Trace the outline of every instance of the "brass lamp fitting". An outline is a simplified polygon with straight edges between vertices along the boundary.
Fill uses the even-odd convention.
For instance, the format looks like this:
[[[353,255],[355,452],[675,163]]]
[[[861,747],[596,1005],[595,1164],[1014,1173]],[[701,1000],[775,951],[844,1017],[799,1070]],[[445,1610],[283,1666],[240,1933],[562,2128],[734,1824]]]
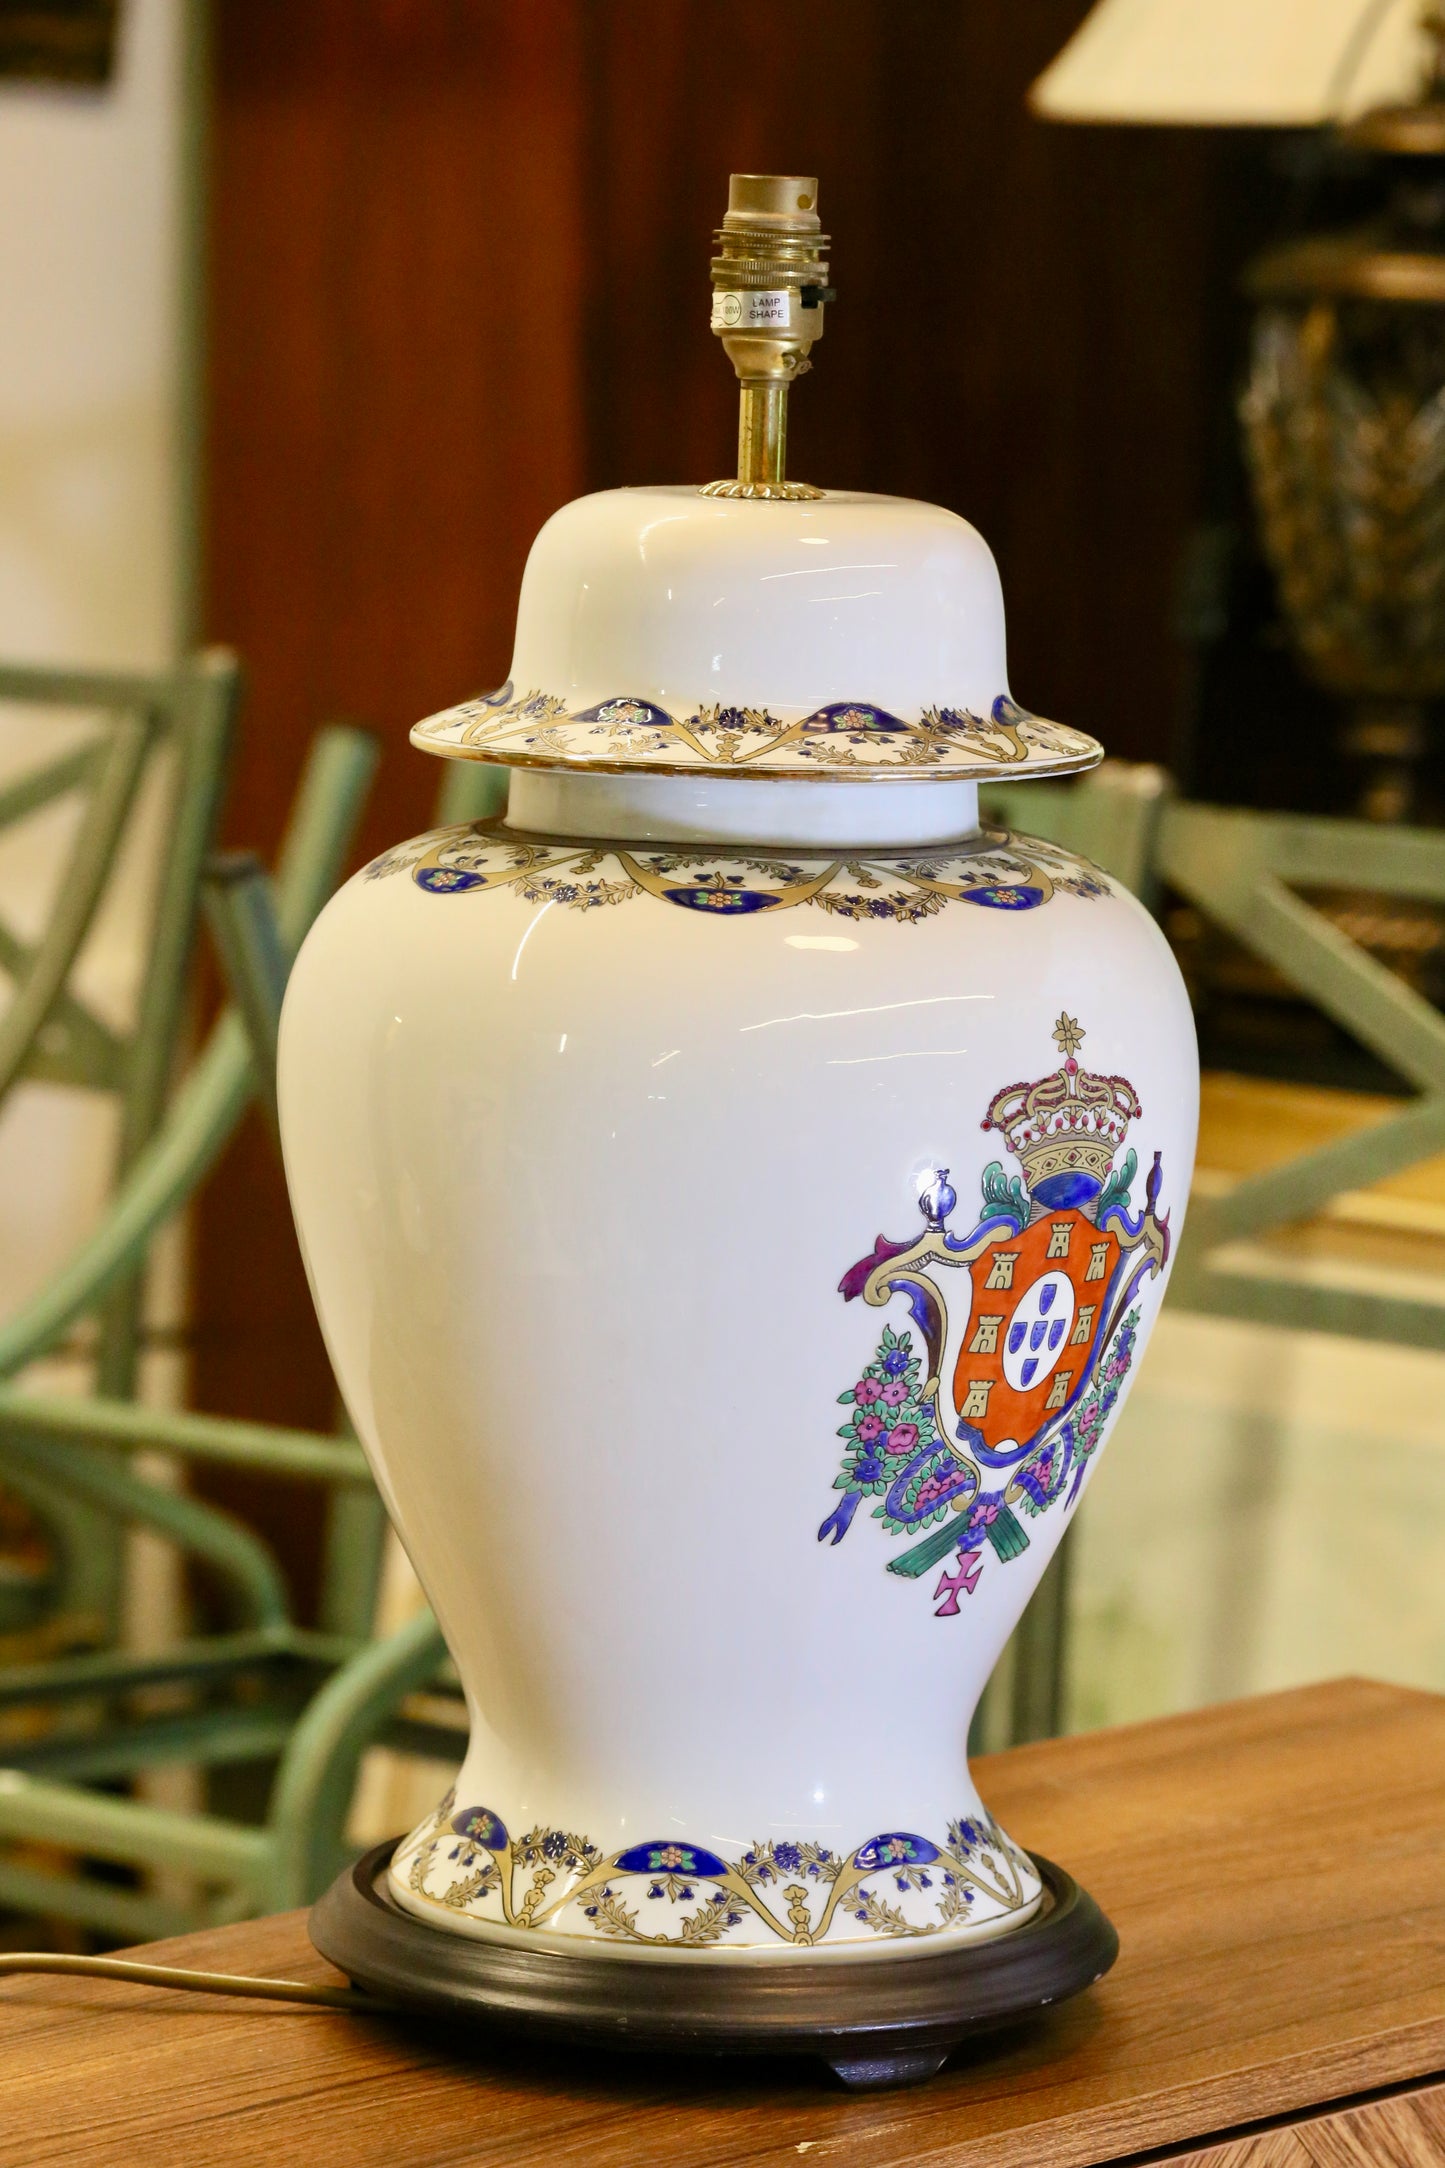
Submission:
[[[824,252],[829,247],[817,214],[817,182],[813,177],[735,174],[730,177],[728,211],[715,237],[718,252],[710,265],[714,294],[710,328],[718,335],[741,383],[737,478],[705,485],[704,495],[769,499],[815,499],[823,493],[805,484],[786,481],[787,396],[790,383],[810,367],[809,350],[823,332],[825,303],[833,299]]]

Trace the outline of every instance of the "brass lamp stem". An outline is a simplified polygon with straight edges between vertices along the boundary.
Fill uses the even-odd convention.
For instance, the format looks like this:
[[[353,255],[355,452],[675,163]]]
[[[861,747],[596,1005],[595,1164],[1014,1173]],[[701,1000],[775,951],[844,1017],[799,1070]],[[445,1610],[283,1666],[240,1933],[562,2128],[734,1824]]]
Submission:
[[[824,253],[828,245],[816,214],[817,184],[810,176],[732,175],[728,211],[715,237],[718,251],[712,263],[713,300],[712,323],[740,381],[737,479],[706,484],[705,495],[770,499],[814,499],[823,493],[807,485],[786,480],[787,398],[791,382],[810,367],[809,350],[822,334],[825,303],[833,299]]]
[[[788,383],[741,383],[740,392],[737,483],[755,488],[762,484],[770,494],[782,494],[785,487]]]

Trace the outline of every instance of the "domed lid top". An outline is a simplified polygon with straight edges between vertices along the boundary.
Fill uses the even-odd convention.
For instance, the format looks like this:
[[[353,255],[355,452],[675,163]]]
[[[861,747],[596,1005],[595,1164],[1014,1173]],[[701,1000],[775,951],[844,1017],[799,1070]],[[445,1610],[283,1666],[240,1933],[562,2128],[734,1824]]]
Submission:
[[[789,386],[808,369],[833,296],[812,176],[734,175],[712,265],[712,326],[740,381],[738,476],[693,488],[624,489],[586,497],[559,510],[537,537],[524,572],[511,677],[500,689],[426,719],[411,732],[415,745],[445,756],[551,768],[781,776],[982,778],[1005,773],[1059,774],[1092,766],[1103,754],[1094,739],[1020,709],[1007,690],[1002,596],[992,555],[971,525],[942,508],[910,500],[820,490],[785,473]]]
[[[536,537],[523,578],[511,678],[500,689],[427,718],[411,732],[419,748],[446,756],[552,768],[867,778],[1067,773],[1094,765],[1102,750],[1090,736],[1022,710],[1007,690],[1002,594],[991,552],[970,524],[943,508],[907,499],[822,491],[801,500],[706,494],[682,487],[623,489],[586,497],[560,509]]]

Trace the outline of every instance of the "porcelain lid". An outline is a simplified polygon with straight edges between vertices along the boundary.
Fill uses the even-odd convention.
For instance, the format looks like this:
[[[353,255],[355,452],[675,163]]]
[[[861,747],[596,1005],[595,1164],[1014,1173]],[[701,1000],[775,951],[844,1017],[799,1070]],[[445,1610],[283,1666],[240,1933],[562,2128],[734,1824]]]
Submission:
[[[837,491],[792,503],[709,496],[687,486],[614,490],[567,504],[538,533],[522,581],[512,673],[505,686],[425,719],[410,734],[418,748],[448,757],[565,769],[855,778],[1063,774],[1095,765],[1103,751],[1092,737],[1019,708],[1007,689],[1002,593],[992,555],[972,525],[943,508],[911,500]]]

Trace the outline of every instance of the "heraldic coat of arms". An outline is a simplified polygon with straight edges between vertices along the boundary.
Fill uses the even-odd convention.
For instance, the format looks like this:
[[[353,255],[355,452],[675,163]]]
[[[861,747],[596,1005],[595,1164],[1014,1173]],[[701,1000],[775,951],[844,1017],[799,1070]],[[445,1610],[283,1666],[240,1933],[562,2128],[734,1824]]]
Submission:
[[[1138,1155],[1122,1147],[1142,1108],[1127,1079],[1086,1071],[1076,1058],[1085,1033],[1066,1012],[1053,1030],[1063,1064],[1038,1082],[1011,1084],[995,1095],[980,1126],[998,1133],[1023,1172],[1010,1176],[998,1160],[983,1169],[980,1218],[966,1235],[949,1225],[959,1201],[947,1168],[937,1168],[919,1198],[925,1231],[914,1240],[878,1241],[843,1277],[839,1292],[881,1308],[900,1297],[912,1326],[885,1326],[873,1359],[838,1401],[848,1409],[836,1507],[818,1530],[819,1540],[842,1541],[864,1500],[888,1536],[913,1540],[888,1562],[888,1572],[917,1579],[947,1560],[933,1590],[937,1617],[954,1617],[983,1574],[987,1550],[1006,1562],[1028,1549],[1027,1523],[1058,1503],[1074,1504],[1134,1357],[1140,1314],[1135,1302],[1144,1281],[1162,1271],[1169,1254],[1168,1217],[1158,1215],[1162,1159],[1155,1152],[1141,1210],[1132,1207]]]

